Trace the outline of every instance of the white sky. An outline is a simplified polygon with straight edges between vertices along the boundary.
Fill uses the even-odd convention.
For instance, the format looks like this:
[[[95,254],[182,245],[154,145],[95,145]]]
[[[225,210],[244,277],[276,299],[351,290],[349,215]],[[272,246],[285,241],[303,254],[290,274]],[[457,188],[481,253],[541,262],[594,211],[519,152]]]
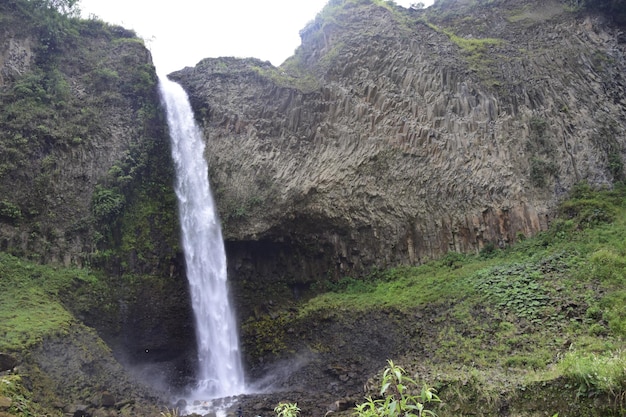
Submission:
[[[79,4],[83,17],[96,16],[105,21],[133,29],[145,40],[152,53],[157,70],[161,73],[168,73],[189,66],[193,66],[203,58],[227,56],[244,57],[254,57],[269,61],[277,67],[290,56],[300,44],[299,32],[324,7],[328,0],[178,0],[172,1],[150,0],[80,0]],[[420,0],[395,0],[397,4],[406,7]],[[434,0],[421,0],[427,6],[431,5]]]

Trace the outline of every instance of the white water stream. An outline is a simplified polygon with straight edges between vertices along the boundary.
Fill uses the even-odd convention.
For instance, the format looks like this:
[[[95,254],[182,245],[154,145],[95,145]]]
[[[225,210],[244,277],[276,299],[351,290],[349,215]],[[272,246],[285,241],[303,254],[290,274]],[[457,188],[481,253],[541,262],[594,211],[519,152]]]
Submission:
[[[161,75],[160,80],[161,95],[166,108],[173,158],[176,170],[175,190],[178,198],[183,247],[195,318],[199,360],[198,383],[192,396],[193,400],[206,400],[225,397],[243,393],[245,388],[236,323],[228,294],[226,259],[220,224],[210,189],[208,178],[208,167],[204,156],[205,144],[200,130],[196,124],[187,95],[181,86]]]

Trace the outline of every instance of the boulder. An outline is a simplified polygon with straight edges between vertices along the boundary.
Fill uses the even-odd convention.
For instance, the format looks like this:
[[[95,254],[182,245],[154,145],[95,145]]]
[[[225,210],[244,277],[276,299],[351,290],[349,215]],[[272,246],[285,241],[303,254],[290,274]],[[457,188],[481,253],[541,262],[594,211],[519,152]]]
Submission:
[[[0,372],[7,371],[11,370],[17,366],[18,362],[16,358],[11,355],[4,353],[0,353]]]

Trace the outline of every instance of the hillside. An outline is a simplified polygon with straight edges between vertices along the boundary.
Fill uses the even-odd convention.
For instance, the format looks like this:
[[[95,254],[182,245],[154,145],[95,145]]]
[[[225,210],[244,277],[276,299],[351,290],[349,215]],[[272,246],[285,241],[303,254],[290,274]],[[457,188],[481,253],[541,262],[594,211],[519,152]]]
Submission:
[[[57,394],[67,406],[88,404],[93,393],[107,385],[111,393],[140,398],[140,390],[132,391],[126,366],[149,362],[185,362],[193,353],[193,333],[187,289],[178,249],[178,227],[169,142],[157,89],[157,79],[150,53],[134,32],[96,20],[80,20],[51,6],[70,2],[10,0],[0,2],[0,230],[2,319],[0,323],[0,351],[15,358],[3,371],[17,365],[25,372],[23,383],[31,387],[35,379],[48,387],[40,394],[49,404]],[[22,281],[39,280],[41,285],[31,292]],[[64,371],[62,359],[73,362],[77,367]],[[56,270],[66,271],[60,286]],[[97,288],[85,287],[91,281],[98,281]],[[69,352],[55,359],[54,352]],[[137,400],[137,414],[144,402]],[[63,305],[59,305],[58,295],[63,294]],[[155,397],[144,395],[150,404]]]
[[[260,320],[248,320],[243,326],[246,352],[265,360],[252,368],[259,377],[273,367],[263,364],[274,358],[285,360],[294,373],[276,383],[285,392],[264,401],[254,397],[248,405],[255,408],[261,402],[269,412],[275,403],[285,399],[300,404],[306,415],[323,415],[337,401],[348,409],[335,412],[347,416],[353,412],[352,405],[363,402],[365,395],[377,396],[381,370],[388,358],[402,366],[419,381],[435,388],[443,403],[432,407],[440,417],[477,415],[482,416],[614,416],[624,415],[626,384],[625,330],[626,226],[626,190],[622,184],[615,191],[594,192],[584,184],[574,190],[572,197],[559,207],[557,218],[549,229],[508,249],[487,249],[476,255],[449,254],[443,258],[417,267],[406,266],[380,271],[363,279],[348,277],[326,287],[323,295],[272,313]]]

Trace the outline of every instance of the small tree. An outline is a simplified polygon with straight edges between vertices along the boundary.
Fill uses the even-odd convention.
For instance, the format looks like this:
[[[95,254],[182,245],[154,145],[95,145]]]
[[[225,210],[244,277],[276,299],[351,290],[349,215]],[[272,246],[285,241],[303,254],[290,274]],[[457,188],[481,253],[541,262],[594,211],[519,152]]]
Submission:
[[[392,360],[388,360],[388,364],[383,373],[380,394],[382,398],[374,400],[371,396],[366,397],[366,401],[364,403],[357,405],[355,415],[358,417],[413,417],[430,416],[437,417],[434,412],[425,408],[425,404],[433,402],[440,402],[439,397],[435,394],[435,390],[425,385],[421,388],[419,395],[412,395],[410,388],[419,389],[416,381],[411,378],[407,377],[404,369],[394,364]]]

